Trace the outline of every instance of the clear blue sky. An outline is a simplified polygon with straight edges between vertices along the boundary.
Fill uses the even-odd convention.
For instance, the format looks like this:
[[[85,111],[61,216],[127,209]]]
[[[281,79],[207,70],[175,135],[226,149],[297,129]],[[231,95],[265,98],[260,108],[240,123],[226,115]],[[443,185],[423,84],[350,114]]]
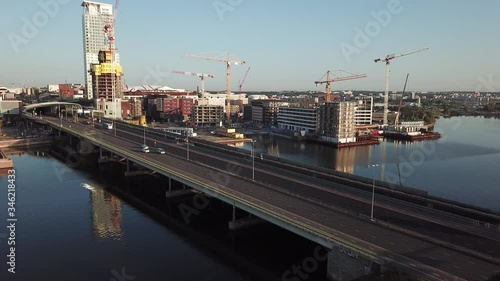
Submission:
[[[206,80],[206,90],[216,90],[225,88],[225,64],[220,62],[182,58],[183,54],[222,54],[228,51],[236,58],[248,61],[247,65],[232,66],[232,90],[236,92],[238,80],[242,79],[247,68],[251,68],[243,90],[322,90],[322,86],[315,87],[314,81],[320,79],[326,71],[342,69],[355,74],[366,73],[368,78],[334,83],[333,90],[350,89],[383,91],[385,68],[384,63],[374,63],[374,59],[393,53],[401,53],[424,47],[431,48],[426,51],[393,60],[391,71],[391,90],[402,90],[406,73],[410,73],[408,91],[471,90],[480,88],[483,92],[489,89],[500,91],[500,16],[500,1],[404,0],[363,1],[317,0],[313,1],[215,0],[186,0],[170,1],[148,0],[120,0],[116,30],[116,46],[119,51],[127,85],[139,85],[143,83],[167,85],[171,87],[193,89],[200,83],[198,78],[169,73],[173,70],[200,72],[216,75],[215,79]],[[28,84],[39,85],[63,83],[83,83],[82,8],[78,0],[23,0],[19,1],[1,1],[0,83],[6,86],[24,81]],[[24,20],[34,23],[33,16],[38,16],[37,32],[23,36]],[[43,23],[44,10],[40,3],[58,3],[56,12],[47,16],[47,21]],[[357,28],[365,33],[369,29],[368,42],[355,42]],[[392,17],[386,22],[380,21],[372,14],[383,10]],[[12,33],[25,39],[15,49],[11,41]],[[341,46],[351,46],[358,52],[346,57]],[[486,80],[492,76],[493,85],[482,85],[479,76]],[[157,80],[149,72],[161,71]],[[115,4],[113,0],[105,0],[100,2]],[[388,5],[400,4],[389,10]]]

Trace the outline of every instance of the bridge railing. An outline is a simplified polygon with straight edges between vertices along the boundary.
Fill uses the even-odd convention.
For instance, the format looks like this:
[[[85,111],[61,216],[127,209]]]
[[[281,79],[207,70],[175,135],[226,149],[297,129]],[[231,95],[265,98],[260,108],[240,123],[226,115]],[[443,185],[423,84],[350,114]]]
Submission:
[[[486,230],[500,232],[500,225],[483,221],[462,216],[451,213],[445,211],[403,201],[398,203],[408,203],[404,206],[410,207],[416,210],[423,210],[443,216],[447,217],[450,220],[456,222],[479,227]],[[269,161],[278,162],[285,165],[308,170],[315,173],[323,173],[325,177],[338,176],[338,172],[318,167],[308,166],[303,167],[303,165],[297,167],[297,163],[268,155],[265,160]],[[363,185],[368,185],[370,189],[372,186],[371,180],[355,175],[343,174],[342,176],[347,179],[345,180],[357,182]],[[174,139],[180,137],[176,134],[167,132],[161,132],[147,128],[147,134],[163,138],[166,136],[171,139]],[[216,146],[209,142],[193,138],[193,143],[195,140],[199,143],[212,148],[216,147],[221,150],[220,146]],[[117,121],[123,125],[141,132],[142,128],[136,125],[132,125],[122,121]],[[242,153],[241,149],[229,147],[221,149],[229,152],[240,154]],[[410,196],[414,198],[422,198],[428,196],[421,194],[406,194],[406,196]],[[384,182],[377,181],[377,188],[379,189],[387,184]],[[388,199],[395,200],[395,198],[385,195],[379,195],[377,196],[383,196]],[[351,213],[355,213],[362,216],[363,215],[352,211],[348,211]],[[346,212],[349,210],[339,210],[338,211]],[[397,192],[397,190],[392,190],[393,192]],[[335,172],[335,176],[331,174]]]

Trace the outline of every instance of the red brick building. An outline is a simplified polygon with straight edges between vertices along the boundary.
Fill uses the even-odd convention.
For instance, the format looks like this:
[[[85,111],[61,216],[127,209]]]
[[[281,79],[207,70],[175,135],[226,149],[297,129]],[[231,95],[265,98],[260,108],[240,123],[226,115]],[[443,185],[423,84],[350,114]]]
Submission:
[[[132,112],[132,106],[130,102],[131,101],[126,100],[122,100],[121,105],[121,110],[122,110],[121,114],[123,119],[126,119],[130,117],[133,117]]]
[[[75,90],[71,85],[67,84],[59,84],[59,97],[63,99],[72,99],[74,94]]]
[[[168,98],[162,98],[162,102],[163,104],[161,112],[162,112],[166,115],[177,115],[186,117],[191,115],[192,113],[193,106],[194,102],[192,98],[174,98],[170,97]]]

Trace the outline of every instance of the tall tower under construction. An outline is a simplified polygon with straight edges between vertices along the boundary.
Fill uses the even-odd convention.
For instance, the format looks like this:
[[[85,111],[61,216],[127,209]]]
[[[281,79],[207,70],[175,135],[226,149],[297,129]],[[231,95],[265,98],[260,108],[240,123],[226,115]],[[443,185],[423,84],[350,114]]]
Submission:
[[[85,77],[86,95],[87,99],[94,99],[94,94],[92,84],[92,77],[91,70],[92,64],[99,63],[99,51],[108,50],[109,48],[109,36],[104,32],[107,26],[114,22],[114,18],[113,5],[109,4],[101,3],[90,1],[83,1],[81,5],[83,8],[83,37],[84,59],[84,69]],[[114,63],[119,64],[119,55],[114,52],[113,59]]]

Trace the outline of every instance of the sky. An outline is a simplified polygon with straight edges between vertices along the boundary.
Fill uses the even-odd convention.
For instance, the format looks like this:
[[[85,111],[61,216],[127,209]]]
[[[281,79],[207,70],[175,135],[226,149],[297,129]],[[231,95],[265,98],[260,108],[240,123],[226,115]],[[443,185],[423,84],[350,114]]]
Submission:
[[[229,51],[233,59],[248,62],[243,65],[232,65],[231,89],[238,92],[238,84],[250,66],[242,91],[323,90],[325,85],[314,85],[329,70],[340,76],[355,74],[367,74],[366,78],[332,83],[332,90],[360,90],[383,91],[385,87],[385,64],[373,60],[393,53],[400,54],[423,48],[428,50],[394,59],[391,64],[390,91],[402,91],[406,74],[410,73],[406,91],[500,91],[500,16],[500,0],[469,1],[397,0],[352,1],[330,0],[300,1],[296,0],[179,0],[175,1],[143,0],[119,0],[115,32],[116,42],[126,85],[161,85],[192,90],[201,85],[200,78],[172,73],[173,70],[212,74],[216,78],[205,80],[206,90],[225,90],[225,62],[187,58],[183,55],[193,55],[223,58]],[[23,84],[37,86],[51,84],[84,82],[82,18],[81,0],[23,0],[19,1],[1,1],[0,34],[0,85],[19,87]],[[104,0],[99,2],[115,4],[114,0]]]

